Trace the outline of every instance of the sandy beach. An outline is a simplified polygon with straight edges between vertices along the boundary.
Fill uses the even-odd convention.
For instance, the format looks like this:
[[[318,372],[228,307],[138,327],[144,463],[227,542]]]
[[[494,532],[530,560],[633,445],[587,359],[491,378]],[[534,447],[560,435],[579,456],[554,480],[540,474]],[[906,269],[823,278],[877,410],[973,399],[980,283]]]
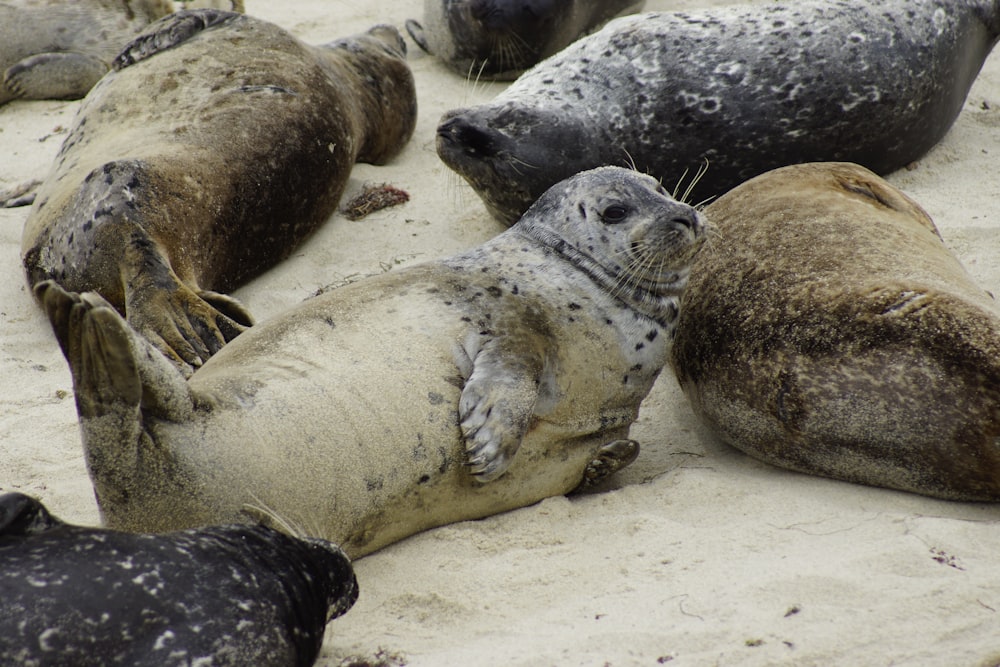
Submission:
[[[504,666],[839,665],[989,666],[1000,664],[1000,505],[948,502],[791,473],[758,462],[717,441],[699,425],[667,369],[644,404],[631,434],[644,445],[638,462],[618,474],[612,489],[584,496],[553,498],[514,512],[428,531],[355,562],[361,597],[350,613],[330,624],[319,665],[379,664]],[[352,222],[338,213],[288,261],[235,293],[261,321],[327,287],[467,249],[502,231],[470,188],[438,160],[433,147],[437,120],[448,109],[491,99],[504,84],[468,82],[419,50],[407,36],[420,109],[416,132],[404,152],[386,167],[356,166],[345,197],[352,197],[367,183],[389,183],[410,193],[410,202]],[[96,525],[99,517],[83,459],[69,371],[47,322],[26,286],[20,262],[20,235],[28,208],[0,210],[0,488],[33,494],[66,521]],[[1000,54],[994,54],[984,67],[954,128],[928,156],[887,178],[928,210],[948,244],[984,289],[1000,291]],[[384,22],[398,26],[422,14],[421,0],[298,0],[292,4],[247,0],[247,12],[275,22],[311,43],[325,42]],[[0,107],[0,187],[45,176],[80,102],[16,102]],[[677,9],[729,4],[704,0],[648,0],[647,9]]]

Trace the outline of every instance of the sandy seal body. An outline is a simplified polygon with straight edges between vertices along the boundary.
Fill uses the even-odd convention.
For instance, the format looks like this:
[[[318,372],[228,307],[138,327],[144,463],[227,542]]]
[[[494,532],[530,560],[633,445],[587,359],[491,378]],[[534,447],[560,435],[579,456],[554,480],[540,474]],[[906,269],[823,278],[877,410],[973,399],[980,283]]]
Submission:
[[[871,172],[849,164],[810,164],[775,170],[738,187],[709,206],[705,213],[719,229],[694,263],[671,360],[679,381],[695,410],[726,441],[756,457],[794,470],[952,499],[1000,501],[1000,311],[991,296],[976,285],[944,245],[929,217],[919,206]]]
[[[993,0],[809,0],[713,8],[695,12],[652,13],[618,19],[539,64],[488,104],[447,113],[439,126],[438,152],[442,160],[470,183],[496,217],[511,224],[547,186],[571,173],[603,164],[632,165],[673,185],[708,163],[708,170],[692,192],[692,202],[715,196],[766,170],[794,163],[836,160],[856,162],[884,175],[917,159],[945,135],[961,109],[968,90],[1000,34],[1000,4]]]
[[[425,0],[422,25],[410,20],[406,26],[415,41],[425,50],[439,57],[451,68],[468,77],[504,80],[514,79],[525,70],[617,15],[639,11],[645,0]]]
[[[0,660],[6,665],[100,666],[245,665],[275,666],[311,665],[318,655],[327,622],[347,611],[357,598],[357,585],[350,562],[338,547],[318,539],[298,539],[262,526],[226,525],[159,535],[143,535],[66,524],[51,516],[40,502],[21,493],[0,494],[0,560]]]
[[[666,196],[655,180],[623,169],[610,168],[584,173],[549,190],[515,227],[468,253],[363,280],[312,299],[281,316],[255,326],[222,349],[187,381],[125,325],[118,314],[93,295],[74,297],[46,282],[38,290],[72,369],[88,464],[104,518],[113,526],[137,531],[237,520],[242,506],[260,503],[317,536],[334,541],[354,557],[432,526],[497,513],[571,490],[632,460],[639,447],[626,436],[665,359],[689,262],[704,236],[700,214]]]
[[[112,60],[132,37],[149,24],[174,10],[171,0],[25,0],[7,0],[0,3],[0,105],[15,99],[79,99],[110,69]],[[225,9],[243,11],[243,1],[192,4],[188,6],[213,4]]]
[[[52,278],[69,290],[96,290],[124,314],[132,325],[179,364],[195,367],[250,322],[250,316],[236,301],[222,294],[281,260],[334,211],[355,160],[380,163],[395,155],[412,135],[417,105],[402,38],[392,27],[377,27],[364,34],[317,47],[305,45],[277,26],[248,16],[211,9],[171,14],[135,39],[117,58],[115,68],[86,98],[28,217],[21,246],[29,284]]]

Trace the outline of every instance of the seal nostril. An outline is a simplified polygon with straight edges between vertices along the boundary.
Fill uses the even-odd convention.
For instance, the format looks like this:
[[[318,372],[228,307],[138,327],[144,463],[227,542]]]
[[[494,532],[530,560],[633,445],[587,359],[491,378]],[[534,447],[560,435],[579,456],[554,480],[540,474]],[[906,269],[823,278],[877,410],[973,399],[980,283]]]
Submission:
[[[670,220],[672,223],[687,229],[692,229],[694,226],[694,222],[693,218],[686,216],[676,216]]]

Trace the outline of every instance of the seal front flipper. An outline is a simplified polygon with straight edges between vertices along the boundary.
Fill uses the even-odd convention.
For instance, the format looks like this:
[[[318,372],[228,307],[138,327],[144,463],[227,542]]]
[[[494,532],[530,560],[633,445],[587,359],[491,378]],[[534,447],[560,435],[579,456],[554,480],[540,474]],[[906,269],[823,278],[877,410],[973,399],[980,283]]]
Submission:
[[[90,89],[108,70],[107,64],[97,57],[81,53],[64,53],[48,52],[33,55],[18,62],[8,68],[4,74],[3,82],[13,93],[16,98],[29,100],[52,99],[79,99],[85,96]]]
[[[102,512],[111,507],[125,511],[131,502],[144,495],[143,476],[164,479],[170,478],[171,454],[156,445],[143,428],[148,418],[176,421],[190,419],[196,403],[183,376],[162,354],[130,328],[114,308],[96,293],[75,294],[67,292],[52,281],[43,281],[35,287],[35,294],[48,316],[54,332],[71,369],[87,464]]]
[[[470,470],[479,481],[488,482],[498,478],[507,470],[527,431],[539,397],[539,388],[544,365],[544,356],[529,345],[521,347],[501,338],[495,338],[485,343],[475,354],[468,355],[473,360],[472,371],[465,383],[459,402],[459,420],[465,442]]]
[[[198,33],[207,29],[224,24],[239,18],[242,14],[216,9],[199,9],[187,11],[178,11],[163,18],[153,24],[145,31],[125,46],[112,62],[112,68],[117,71],[150,57],[161,51],[171,48],[191,38]]]
[[[577,493],[589,490],[596,486],[618,471],[626,467],[637,459],[640,449],[638,441],[627,439],[611,441],[602,446],[595,455],[594,459],[586,466],[581,483],[570,493]]]
[[[413,40],[425,53],[432,54],[431,50],[429,49],[423,27],[418,21],[411,19],[407,19],[404,24],[408,33]]]
[[[25,206],[30,206],[34,201],[36,197],[38,187],[42,184],[37,178],[4,188],[0,188],[0,207],[7,208],[11,208]]]

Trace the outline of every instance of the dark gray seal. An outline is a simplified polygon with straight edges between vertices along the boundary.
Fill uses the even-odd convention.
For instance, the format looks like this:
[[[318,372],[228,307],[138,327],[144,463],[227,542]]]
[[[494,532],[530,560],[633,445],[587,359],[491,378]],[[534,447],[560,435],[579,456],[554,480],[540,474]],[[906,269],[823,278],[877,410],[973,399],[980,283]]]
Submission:
[[[145,666],[160,667],[200,665],[282,667],[312,665],[318,655],[328,621],[346,612],[357,598],[357,585],[351,564],[340,548],[323,540],[295,538],[263,526],[226,525],[159,535],[135,534],[67,524],[51,516],[41,502],[19,493],[0,494],[0,660],[2,664],[69,667]]]
[[[30,285],[52,278],[71,291],[97,291],[125,315],[132,326],[178,364],[191,370],[252,322],[244,308],[225,293],[283,259],[334,212],[355,161],[382,163],[397,154],[412,135],[416,114],[415,92],[402,38],[394,28],[382,25],[358,36],[315,47],[304,44],[279,27],[249,16],[212,9],[175,13],[150,26],[117,56],[114,69],[87,96],[27,219],[22,240],[23,259]]]
[[[396,270],[332,290],[249,330],[223,348],[187,380],[95,294],[72,295],[47,282],[37,290],[72,370],[87,462],[104,518],[113,527],[146,532],[237,520],[244,505],[262,504],[356,557],[426,528],[510,510],[593,483],[633,460],[639,447],[627,433],[666,358],[690,261],[705,236],[700,213],[668,196],[654,179],[617,167],[582,173],[550,189],[515,226],[481,246],[450,258]]]
[[[696,413],[729,443],[762,460],[799,471],[944,498],[1000,501],[1000,310],[991,295],[975,285],[958,260],[946,248],[929,216],[915,203],[868,170],[852,164],[823,163],[793,166],[766,173],[727,193],[704,211],[718,229],[696,259],[684,298],[670,362]]]
[[[470,78],[509,80],[617,15],[639,11],[645,0],[425,0],[423,22],[407,21],[406,26],[412,38],[424,50],[439,57],[451,68]]]
[[[110,68],[113,59],[128,41],[149,24],[173,11],[173,4],[168,0],[7,0],[0,3],[0,105],[15,99],[81,99]],[[228,9],[243,12],[243,0],[217,3]]]
[[[857,162],[883,175],[916,160],[944,136],[962,108],[968,90],[1000,34],[1000,4],[995,0],[813,0],[712,8],[696,12],[652,13],[618,19],[536,66],[488,104],[447,113],[438,128],[438,152],[442,160],[470,183],[496,217],[511,224],[548,185],[578,171],[604,164],[629,164],[672,185],[707,163],[708,171],[692,191],[692,201],[703,201],[769,169],[799,162],[839,160]]]

